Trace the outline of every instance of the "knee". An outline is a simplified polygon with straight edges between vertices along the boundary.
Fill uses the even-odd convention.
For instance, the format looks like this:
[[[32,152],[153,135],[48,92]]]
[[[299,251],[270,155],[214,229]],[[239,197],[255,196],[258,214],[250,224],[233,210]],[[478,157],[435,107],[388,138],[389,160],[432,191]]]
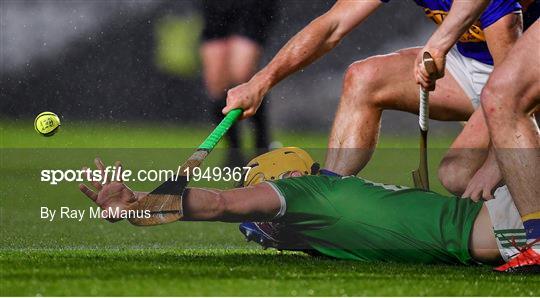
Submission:
[[[376,103],[379,99],[380,92],[384,85],[383,81],[384,77],[380,67],[383,61],[379,61],[385,58],[374,57],[364,60],[355,62],[349,66],[344,76],[343,91],[343,95],[353,95],[343,97],[344,100],[354,100],[356,104],[361,103]]]
[[[506,81],[502,82],[497,78],[488,82],[481,95],[481,103],[485,118],[488,124],[492,129],[496,129],[514,122],[518,119],[528,118],[537,111],[540,101],[537,95],[540,92],[540,88],[530,87],[524,87],[518,88],[513,86]]]
[[[468,175],[464,169],[463,166],[459,165],[453,157],[445,157],[441,162],[438,169],[438,177],[442,185],[451,193],[455,195],[460,196],[464,193],[467,187],[467,183],[470,179],[467,178]]]
[[[491,78],[481,92],[481,104],[485,117],[488,122],[491,122],[495,119],[500,119],[505,117],[512,113],[512,111],[516,112],[519,100],[515,100],[515,95],[510,93],[515,89],[506,81],[496,78]]]
[[[483,88],[481,95],[481,104],[486,120],[488,121],[492,119],[497,118],[500,113],[504,110],[503,104],[500,99],[497,95],[496,89],[489,84]]]

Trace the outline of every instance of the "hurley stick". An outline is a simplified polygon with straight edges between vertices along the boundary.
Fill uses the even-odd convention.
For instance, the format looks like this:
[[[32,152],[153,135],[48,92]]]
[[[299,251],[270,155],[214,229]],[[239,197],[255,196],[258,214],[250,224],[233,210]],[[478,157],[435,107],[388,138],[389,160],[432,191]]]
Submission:
[[[428,172],[427,149],[427,140],[429,125],[429,92],[420,87],[419,106],[419,116],[420,138],[420,150],[419,167],[412,172],[413,181],[416,188],[420,188],[425,190],[429,190],[429,177]],[[432,76],[437,72],[433,58],[428,52],[424,52],[423,57],[423,63],[429,75]]]
[[[175,176],[170,178],[147,195],[139,200],[133,210],[150,212],[150,218],[143,217],[129,218],[130,223],[141,226],[158,225],[180,220],[183,216],[182,207],[182,195],[189,182],[187,176],[189,172],[200,165],[242,113],[242,109],[234,109],[229,112],[222,121],[182,166],[180,167],[179,176]]]

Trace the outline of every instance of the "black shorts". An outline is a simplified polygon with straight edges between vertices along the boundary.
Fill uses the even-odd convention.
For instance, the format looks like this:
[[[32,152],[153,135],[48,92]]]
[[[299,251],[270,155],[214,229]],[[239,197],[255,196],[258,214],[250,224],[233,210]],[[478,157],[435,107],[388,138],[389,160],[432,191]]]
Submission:
[[[228,37],[234,35],[240,35],[248,38],[263,46],[267,38],[270,25],[275,16],[276,10],[276,0],[202,0],[202,8],[205,25],[203,30],[202,37],[203,41]]]
[[[531,25],[539,19],[540,13],[540,0],[535,0],[534,2],[530,4],[523,14],[524,27],[524,31],[528,29]]]

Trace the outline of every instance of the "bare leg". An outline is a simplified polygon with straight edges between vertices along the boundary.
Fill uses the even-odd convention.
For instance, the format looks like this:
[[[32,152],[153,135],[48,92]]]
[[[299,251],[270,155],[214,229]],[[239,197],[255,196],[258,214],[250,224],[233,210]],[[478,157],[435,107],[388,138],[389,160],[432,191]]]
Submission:
[[[490,140],[482,109],[478,108],[473,114],[468,121],[459,135],[454,141],[450,149],[441,162],[438,171],[439,180],[447,190],[456,195],[461,196],[467,187],[468,183],[477,171],[483,164],[487,156]]]
[[[352,64],[345,74],[343,92],[330,136],[325,168],[336,173],[344,175],[357,174],[368,162],[377,143],[380,126],[382,111],[387,109],[418,113],[418,87],[413,76],[413,63],[420,48],[413,48],[382,56],[377,56]],[[451,75],[447,74],[444,78],[437,81],[437,90],[430,95],[430,117],[439,120],[467,120],[473,112],[472,104]]]
[[[200,50],[202,60],[204,81],[209,95],[214,100],[222,98],[225,96],[226,89],[231,85],[228,59],[229,61],[229,48],[227,39],[218,39],[204,42]]]
[[[183,220],[196,221],[216,221],[231,222],[254,221],[268,221],[273,219],[278,213],[281,206],[281,202],[277,193],[267,183],[262,183],[255,186],[243,188],[222,191],[197,188],[192,188],[188,189],[188,194],[183,200],[184,217]]]
[[[486,206],[484,205],[475,220],[472,232],[470,236],[470,240],[469,247],[472,257],[479,262],[498,262],[502,261],[501,255],[496,242],[493,231],[493,225]]]
[[[229,42],[231,51],[230,68],[231,78],[234,84],[240,84],[248,81],[256,72],[262,52],[261,46],[255,42],[247,38],[239,36],[234,36],[229,39]],[[268,148],[269,142],[269,134],[266,121],[266,112],[264,106],[265,104],[263,99],[263,102],[257,113],[251,118],[254,125],[255,143],[255,147],[260,150],[263,151]]]
[[[233,84],[239,84],[247,82],[256,72],[261,54],[261,47],[255,42],[247,38],[239,36],[233,36],[228,39],[230,52],[230,58],[228,62],[229,66],[228,66],[231,77],[230,77]]]
[[[522,216],[534,213],[540,212],[540,134],[538,126],[532,114],[540,103],[540,86],[538,79],[540,75],[540,57],[536,54],[540,45],[540,22],[537,22],[529,28],[517,43],[502,64],[496,68],[482,94],[482,104],[501,171],[519,211]]]
[[[221,111],[225,105],[226,93],[227,89],[233,84],[231,68],[229,62],[232,58],[231,54],[232,50],[230,45],[229,38],[223,38],[204,42],[200,49],[203,65],[203,75],[207,91],[212,101],[211,112],[214,118],[214,123],[217,125],[223,118]],[[226,137],[230,148],[240,148],[240,143],[239,130],[237,124],[228,131]],[[236,166],[243,164],[243,162],[238,149],[233,149],[229,152],[228,161],[231,165]]]

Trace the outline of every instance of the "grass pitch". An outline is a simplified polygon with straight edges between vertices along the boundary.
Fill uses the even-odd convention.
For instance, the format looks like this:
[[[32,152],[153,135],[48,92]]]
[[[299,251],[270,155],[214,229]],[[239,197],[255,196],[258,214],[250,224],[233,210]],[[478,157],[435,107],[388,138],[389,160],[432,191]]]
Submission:
[[[60,132],[51,138],[44,138],[34,133],[31,120],[1,124],[1,131],[0,228],[0,295],[50,295],[61,296],[116,295],[152,296],[201,295],[230,296],[237,295],[297,295],[302,296],[343,295],[506,295],[538,295],[540,291],[540,277],[502,275],[491,272],[488,266],[433,266],[351,262],[313,258],[300,253],[281,253],[271,250],[263,251],[253,244],[245,243],[235,224],[209,223],[182,223],[146,228],[133,227],[126,222],[112,224],[96,219],[48,221],[40,218],[40,206],[86,208],[93,204],[77,191],[76,182],[50,185],[39,181],[41,169],[77,169],[84,165],[92,165],[93,156],[99,155],[108,163],[118,159],[124,160],[124,166],[131,169],[172,168],[185,159],[207,134],[208,130],[153,124],[134,126],[130,124],[65,123]],[[410,171],[417,167],[417,137],[405,138],[383,138],[373,161],[361,174],[369,179],[388,183],[411,185]],[[289,133],[275,134],[283,144],[305,147],[319,160],[323,160],[326,138],[323,134]],[[443,191],[433,175],[438,161],[451,141],[451,137],[430,139],[430,150],[432,182],[436,190]],[[207,166],[223,163],[223,154],[218,148],[209,158]],[[129,185],[138,190],[152,190],[156,183],[137,182]],[[203,186],[231,187],[230,183],[198,183]]]

